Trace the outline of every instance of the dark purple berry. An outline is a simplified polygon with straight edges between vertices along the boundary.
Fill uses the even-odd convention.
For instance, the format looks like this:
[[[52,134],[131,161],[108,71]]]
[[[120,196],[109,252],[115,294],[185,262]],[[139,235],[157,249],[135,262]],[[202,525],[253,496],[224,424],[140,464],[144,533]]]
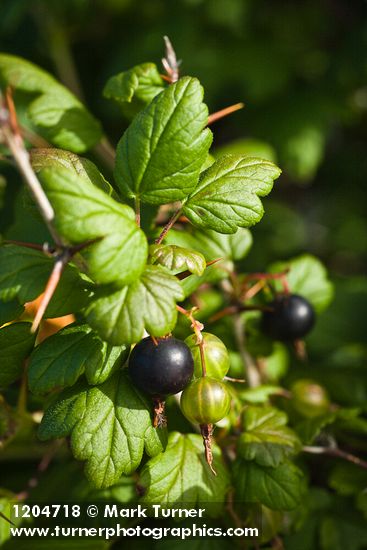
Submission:
[[[315,321],[315,314],[312,305],[304,298],[296,294],[281,294],[276,297],[274,301],[267,305],[271,310],[263,312],[262,323],[262,327],[264,332],[271,337],[277,340],[290,341],[302,338],[309,333],[313,326]]]
[[[153,397],[162,397],[182,391],[192,378],[194,367],[193,358],[190,349],[184,342],[174,338],[168,338],[159,340],[157,346],[149,336],[142,340],[135,346],[130,355],[128,368],[130,376],[135,386],[147,394]]]

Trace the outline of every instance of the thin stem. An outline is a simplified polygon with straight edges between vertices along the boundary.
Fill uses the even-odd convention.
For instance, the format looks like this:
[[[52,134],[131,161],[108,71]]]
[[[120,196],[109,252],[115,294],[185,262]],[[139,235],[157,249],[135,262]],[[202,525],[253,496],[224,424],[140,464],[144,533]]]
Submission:
[[[78,73],[73,58],[67,33],[65,31],[55,20],[49,20],[48,37],[48,42],[50,49],[50,53],[61,81],[80,99],[84,101],[84,96]]]
[[[228,494],[226,508],[231,516],[236,526],[237,527],[241,527],[243,526],[243,522],[239,515],[236,512],[234,506],[234,489],[231,489]]]
[[[243,362],[246,374],[246,379],[248,383],[249,387],[258,387],[261,383],[260,375],[254,361],[251,356],[247,351],[245,347],[245,330],[244,323],[239,312],[233,316],[234,333],[239,353]]]
[[[80,99],[84,99],[81,85],[77,70],[74,61],[70,45],[69,35],[70,29],[47,9],[42,3],[38,3],[32,13],[42,35],[48,47],[48,53],[55,66],[57,72],[61,81]]]
[[[216,112],[209,115],[207,125],[209,125],[218,120],[235,112],[244,108],[245,104],[241,102],[236,104],[235,104]]]
[[[53,269],[49,278],[35,317],[32,324],[31,331],[34,333],[37,329],[42,319],[48,305],[56,289],[61,277],[63,271],[65,266],[70,259],[69,253],[64,253],[55,263]]]
[[[228,376],[224,376],[224,380],[235,383],[246,383],[246,380],[237,378],[235,378]]]
[[[10,244],[14,245],[28,248],[42,252],[46,251],[45,250],[45,246],[39,244],[21,241],[19,241],[6,239],[2,241],[5,244]]]
[[[54,442],[51,448],[49,448],[42,458],[38,465],[35,473],[28,481],[26,488],[22,491],[16,495],[16,499],[21,501],[29,498],[29,492],[37,486],[42,475],[48,468],[53,459],[60,448],[64,443],[64,439],[59,439]]]
[[[262,290],[266,287],[267,283],[265,280],[259,280],[258,282],[248,289],[245,293],[243,297],[244,300],[249,300],[252,298]]]
[[[265,306],[248,306],[240,304],[233,304],[235,305],[228,306],[222,310],[219,311],[209,318],[210,323],[214,322],[228,315],[234,315],[234,314],[246,311],[273,311],[273,308]]]
[[[186,316],[191,322],[191,328],[193,329],[196,336],[196,342],[199,347],[201,364],[202,374],[203,378],[207,375],[205,358],[204,347],[204,341],[202,333],[204,326],[201,322],[194,318],[194,314],[197,310],[196,306],[190,310],[186,310],[186,309],[178,305],[176,305],[177,310],[182,314]]]
[[[38,148],[50,148],[53,146],[49,143],[45,139],[24,126],[20,125],[20,130],[22,135],[33,147]]]
[[[14,526],[15,526],[15,523],[14,523],[5,515],[0,511],[0,517],[10,524]]]
[[[198,343],[200,354],[201,363],[202,377],[204,377],[207,375],[205,358],[204,347],[204,342],[201,332],[200,334],[200,340]]]
[[[101,140],[94,148],[94,152],[105,164],[110,170],[113,170],[115,165],[115,151],[112,145],[106,136],[103,136]]]
[[[181,206],[172,216],[163,229],[161,233],[157,239],[156,238],[155,244],[161,244],[168,232],[173,226],[176,222],[181,214],[182,210]]]
[[[280,280],[283,287],[284,294],[289,294],[290,290],[287,278],[287,275],[289,271],[289,267],[283,271],[278,273],[253,273],[246,276],[243,282],[244,294],[245,299],[249,299],[251,298],[265,287],[268,281],[276,280]],[[247,290],[247,283],[252,280],[257,281],[255,285]]]
[[[155,346],[158,346],[158,342],[159,343],[157,339],[154,337],[156,336],[150,335],[150,337],[152,340]]]
[[[304,446],[302,450],[305,452],[313,454],[323,454],[343,459],[367,470],[367,461],[364,460],[352,454],[335,447],[328,447],[308,446]]]
[[[28,186],[42,216],[55,242],[58,246],[62,247],[63,243],[61,238],[56,231],[53,225],[55,214],[53,208],[46,195],[31,165],[29,154],[25,147],[17,124],[15,110],[10,90],[8,89],[6,96],[7,109],[2,109],[0,121],[2,134],[25,181]]]
[[[53,208],[42,188],[40,183],[31,166],[28,153],[24,147],[23,143],[18,137],[13,135],[7,128],[3,127],[3,134],[11,152],[22,175],[29,188],[41,214],[56,244],[60,246],[63,244],[53,225],[55,216]]]
[[[252,280],[268,280],[281,279],[286,275],[289,273],[289,268],[281,272],[275,273],[261,273],[259,272],[246,275],[245,280],[246,282]]]
[[[141,206],[140,199],[141,198],[137,197],[135,199],[135,213],[136,223],[139,228],[141,224]]]

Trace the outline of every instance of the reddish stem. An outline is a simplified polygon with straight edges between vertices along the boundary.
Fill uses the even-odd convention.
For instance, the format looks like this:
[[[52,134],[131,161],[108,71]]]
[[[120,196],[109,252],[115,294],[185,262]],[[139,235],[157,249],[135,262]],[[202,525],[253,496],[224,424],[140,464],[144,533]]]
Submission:
[[[135,213],[136,223],[139,228],[141,224],[141,211],[140,202],[140,198],[136,197],[135,200]]]
[[[155,346],[158,346],[158,340],[152,335],[150,335],[151,338]]]
[[[63,270],[65,266],[69,259],[59,258],[55,263],[53,269],[49,278],[35,317],[32,324],[31,331],[33,333],[37,330],[40,323],[48,305],[57,287],[61,277]]]
[[[304,446],[302,451],[314,454],[323,454],[331,456],[340,458],[348,461],[362,468],[367,469],[367,461],[364,460],[352,454],[335,447],[324,447]]]
[[[176,222],[179,217],[181,213],[182,208],[180,206],[180,209],[175,212],[163,229],[161,233],[157,239],[156,238],[155,244],[161,244],[165,237],[168,232]]]
[[[209,125],[218,120],[235,112],[244,108],[245,104],[241,102],[236,104],[235,104],[216,112],[209,115],[207,124]]]
[[[228,315],[234,315],[234,314],[246,311],[273,311],[273,308],[265,306],[247,306],[240,304],[236,304],[227,307],[220,311],[215,314],[209,318],[209,323],[214,322]]]

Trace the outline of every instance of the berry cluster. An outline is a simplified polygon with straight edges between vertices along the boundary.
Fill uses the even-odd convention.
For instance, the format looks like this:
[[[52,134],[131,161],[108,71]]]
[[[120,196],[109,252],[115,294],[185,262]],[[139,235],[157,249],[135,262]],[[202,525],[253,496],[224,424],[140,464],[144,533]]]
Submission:
[[[181,400],[181,409],[186,418],[191,422],[199,424],[202,432],[207,460],[210,467],[212,463],[211,440],[213,425],[228,414],[231,400],[229,392],[222,380],[229,368],[229,356],[226,348],[222,341],[213,334],[205,333],[200,333],[200,339],[194,334],[188,337],[184,342],[172,337],[155,341],[150,337],[145,338],[136,345],[131,353],[129,361],[129,374],[134,384],[141,390],[152,397],[155,402],[155,426],[164,426],[163,409],[165,397],[182,391]]]
[[[144,338],[133,348],[129,360],[129,374],[135,386],[152,398],[155,405],[154,426],[159,427],[165,425],[164,402],[167,396],[182,392],[180,402],[182,413],[190,422],[199,424],[203,437],[207,462],[214,473],[212,466],[211,439],[213,431],[213,425],[221,420],[230,412],[231,397],[226,385],[223,381],[230,367],[229,355],[226,346],[217,336],[201,331],[202,327],[183,341],[172,337],[168,337],[157,340],[151,337]],[[292,341],[302,338],[311,330],[315,319],[313,308],[307,300],[297,294],[279,294],[262,315],[262,327],[264,332],[274,339]]]

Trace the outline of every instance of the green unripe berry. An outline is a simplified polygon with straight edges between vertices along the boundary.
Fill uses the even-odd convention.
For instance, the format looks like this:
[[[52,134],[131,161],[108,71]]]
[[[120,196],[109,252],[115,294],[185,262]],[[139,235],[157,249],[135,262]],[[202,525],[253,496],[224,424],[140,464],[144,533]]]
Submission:
[[[295,410],[305,417],[313,418],[326,413],[329,409],[330,403],[329,397],[327,391],[320,385],[312,380],[306,379],[300,379],[292,385],[291,390],[293,397],[292,402]]]
[[[216,336],[210,333],[203,332],[203,346],[206,371],[207,376],[221,380],[228,372],[230,365],[230,360],[228,350],[222,341]],[[202,366],[200,348],[197,342],[197,338],[195,334],[193,334],[186,338],[185,342],[190,349],[194,360],[194,377],[197,378],[202,377]]]
[[[217,379],[206,376],[196,379],[187,386],[182,393],[181,398],[181,409],[186,418],[190,421],[199,425],[208,424],[214,424],[226,416],[229,412],[231,400],[230,394],[225,384]]]

